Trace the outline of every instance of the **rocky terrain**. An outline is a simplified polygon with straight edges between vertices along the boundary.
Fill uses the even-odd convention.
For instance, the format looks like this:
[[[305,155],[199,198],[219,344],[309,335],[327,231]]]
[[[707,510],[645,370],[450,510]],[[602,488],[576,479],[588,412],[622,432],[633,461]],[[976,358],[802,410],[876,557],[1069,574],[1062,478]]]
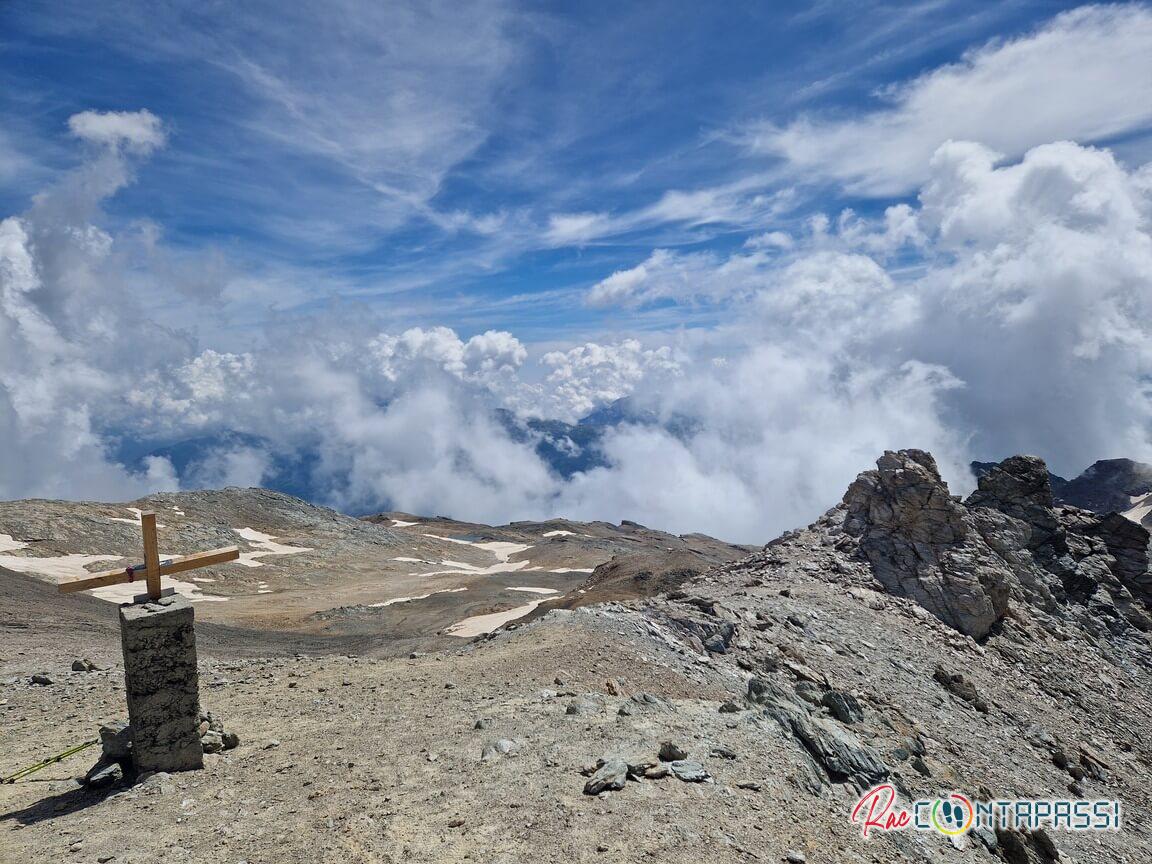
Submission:
[[[197,604],[199,620],[243,629],[331,637],[331,649],[376,638],[379,651],[396,653],[440,647],[557,604],[597,598],[602,592],[583,584],[596,568],[622,555],[662,585],[697,574],[715,564],[743,557],[754,547],[735,546],[700,535],[679,537],[631,523],[523,522],[497,527],[393,512],[357,519],[266,489],[233,489],[155,495],[124,505],[32,500],[0,502],[0,574],[19,572],[54,584],[141,561],[140,512],[155,510],[162,558],[236,544],[241,550],[240,561],[162,580]],[[95,590],[91,594],[110,603],[129,602],[141,589],[126,583]],[[646,579],[631,579],[612,593],[613,600],[653,593]]]
[[[86,788],[77,783],[101,749],[98,745],[0,791],[0,860],[149,862],[177,858],[220,862],[336,861],[594,861],[937,862],[1143,862],[1152,860],[1152,651],[1148,638],[1149,533],[1134,520],[1057,502],[1043,461],[1021,456],[990,466],[966,501],[950,496],[929,454],[910,450],[884,454],[824,517],[747,555],[698,571],[673,561],[664,571],[622,555],[567,592],[569,601],[602,590],[602,601],[519,618],[493,633],[398,657],[377,656],[380,638],[335,640],[323,632],[246,629],[211,619],[211,611],[234,603],[198,603],[202,704],[240,742],[206,756],[205,770]],[[100,724],[124,719],[115,605],[89,597],[58,597],[45,582],[12,574],[1,581],[0,750],[6,772],[94,737]],[[905,830],[862,837],[848,816],[861,791],[880,781],[893,783],[906,799],[962,791],[975,798],[1118,798],[1125,807],[1120,832],[974,832],[954,838]],[[392,513],[389,527],[332,528],[333,542],[390,548],[407,518]],[[257,528],[288,544],[308,545],[269,515]],[[296,579],[323,578],[319,556]],[[12,535],[31,543],[36,525]]]
[[[1070,481],[1052,473],[1048,474],[1055,504],[1074,506],[1100,513],[1119,512],[1138,522],[1152,526],[1152,466],[1128,459],[1107,459],[1098,461]],[[972,462],[972,472],[978,477],[999,463]]]

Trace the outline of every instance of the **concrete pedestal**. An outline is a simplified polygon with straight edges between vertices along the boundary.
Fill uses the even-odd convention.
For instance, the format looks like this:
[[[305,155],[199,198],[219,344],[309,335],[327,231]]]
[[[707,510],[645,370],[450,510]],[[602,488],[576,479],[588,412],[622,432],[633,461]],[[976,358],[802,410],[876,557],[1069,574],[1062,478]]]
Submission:
[[[203,753],[198,731],[200,719],[193,607],[184,597],[174,595],[152,602],[120,607],[120,618],[128,709],[133,741],[132,757],[137,772],[172,772],[196,769],[203,767]]]

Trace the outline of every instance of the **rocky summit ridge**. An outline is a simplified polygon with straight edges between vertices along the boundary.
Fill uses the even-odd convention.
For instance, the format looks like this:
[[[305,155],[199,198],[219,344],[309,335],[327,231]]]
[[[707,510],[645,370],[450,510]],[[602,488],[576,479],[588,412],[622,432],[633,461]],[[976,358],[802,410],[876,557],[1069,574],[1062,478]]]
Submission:
[[[1122,630],[1129,625],[1145,632],[1152,624],[1146,611],[1149,595],[1149,531],[1113,512],[1102,516],[1075,507],[1055,505],[1046,465],[1036,456],[1014,456],[989,468],[978,478],[978,487],[964,502],[950,495],[930,454],[916,450],[884,453],[875,470],[862,473],[850,487],[843,501],[843,531],[857,542],[856,551],[871,564],[876,578],[889,593],[911,598],[960,632],[982,639],[1006,616],[1013,601],[1040,614],[1073,616],[1089,631]]]
[[[588,584],[610,585],[610,600],[544,613],[435,651],[388,659],[377,652],[302,653],[250,632],[242,648],[209,632],[201,650],[202,708],[238,734],[235,745],[206,755],[204,770],[90,790],[70,779],[88,766],[62,764],[46,783],[0,786],[0,861],[47,855],[66,861],[144,862],[182,857],[208,861],[464,862],[603,861],[991,864],[1134,864],[1152,860],[1152,660],[1148,631],[1149,533],[1135,521],[1058,502],[1042,459],[1020,455],[990,466],[966,500],[951,495],[929,453],[905,449],[886,453],[851,484],[842,501],[807,527],[788,532],[752,554],[667,580],[630,561],[588,576]],[[41,619],[28,627],[0,616],[0,710],[5,765],[30,763],[123,716],[117,633],[100,624],[111,605],[92,600],[52,607],[44,595]],[[980,800],[1071,797],[1122,800],[1125,824],[1117,833],[981,830],[957,837],[900,830],[863,839],[848,815],[863,789],[890,782],[905,802],[957,790]]]

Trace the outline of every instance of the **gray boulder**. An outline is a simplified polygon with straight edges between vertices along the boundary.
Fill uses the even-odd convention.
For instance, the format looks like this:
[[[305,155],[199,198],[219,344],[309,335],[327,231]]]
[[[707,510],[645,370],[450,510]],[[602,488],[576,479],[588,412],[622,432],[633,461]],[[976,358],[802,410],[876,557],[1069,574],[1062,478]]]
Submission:
[[[944,622],[963,633],[982,639],[1007,610],[1013,575],[1004,560],[985,542],[969,510],[950,494],[931,455],[921,450],[887,451],[877,462],[877,469],[861,473],[846,492],[844,531],[859,539],[859,548],[888,592],[914,600]]]

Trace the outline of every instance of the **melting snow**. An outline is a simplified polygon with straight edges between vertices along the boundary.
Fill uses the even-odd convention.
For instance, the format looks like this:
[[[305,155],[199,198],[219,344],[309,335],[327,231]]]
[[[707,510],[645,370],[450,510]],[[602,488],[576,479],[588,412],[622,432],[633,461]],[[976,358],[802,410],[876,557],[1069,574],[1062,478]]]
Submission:
[[[20,541],[16,541],[11,535],[4,534],[0,534],[0,553],[26,548],[28,544]]]
[[[506,590],[541,594],[555,594],[560,593],[555,589],[536,587],[519,586],[515,587],[510,587]]]
[[[542,537],[569,536],[579,536],[575,532],[564,530],[553,530],[543,534]]]
[[[442,560],[438,564],[454,568],[410,575],[428,576],[447,575],[490,575],[516,571],[526,568],[530,562],[526,560],[514,562],[508,561],[512,555],[532,549],[533,545],[501,541],[476,542],[426,533],[422,536],[480,549],[493,555],[498,563],[486,567],[482,567],[464,562]],[[392,560],[402,560],[417,563],[432,563],[409,558],[396,558]]]
[[[264,566],[264,562],[255,559],[271,555],[288,555],[311,551],[314,551],[308,547],[296,547],[275,542],[275,537],[250,528],[233,528],[236,533],[251,544],[258,547],[258,551],[246,552],[241,552],[237,563],[249,567],[257,567]]]
[[[14,571],[45,578],[56,583],[89,577],[93,573],[85,568],[98,562],[113,562],[122,558],[116,555],[89,555],[73,553],[61,556],[36,558],[11,555],[0,555],[0,565]],[[87,592],[103,600],[118,603],[127,603],[145,591],[145,581],[142,573],[136,581],[92,589]],[[171,588],[192,601],[225,601],[229,598],[203,594],[198,585],[161,576],[161,589]],[[4,541],[12,541],[8,535],[0,535],[0,549],[17,549],[27,544],[9,545]],[[161,559],[175,556],[161,553]]]
[[[418,522],[393,519],[391,527],[396,528],[400,528],[413,526],[419,524]]]
[[[455,593],[467,591],[467,587],[457,587],[459,588],[445,589],[431,592],[421,595],[393,598],[382,602],[370,604],[373,607],[386,607],[392,605],[425,599],[437,594],[448,593]]]
[[[1130,501],[1135,506],[1121,514],[1132,521],[1140,523],[1152,512],[1152,493],[1142,496],[1131,496]]]
[[[448,635],[464,638],[469,638],[491,632],[507,622],[515,620],[528,614],[547,599],[542,598],[506,611],[469,617],[453,625],[444,631]]]
[[[142,522],[142,515],[143,511],[138,508],[127,507],[126,510],[134,515],[132,519],[119,517],[105,517],[110,520],[120,522],[137,526],[141,526]],[[162,528],[166,526],[157,522],[157,528]]]

